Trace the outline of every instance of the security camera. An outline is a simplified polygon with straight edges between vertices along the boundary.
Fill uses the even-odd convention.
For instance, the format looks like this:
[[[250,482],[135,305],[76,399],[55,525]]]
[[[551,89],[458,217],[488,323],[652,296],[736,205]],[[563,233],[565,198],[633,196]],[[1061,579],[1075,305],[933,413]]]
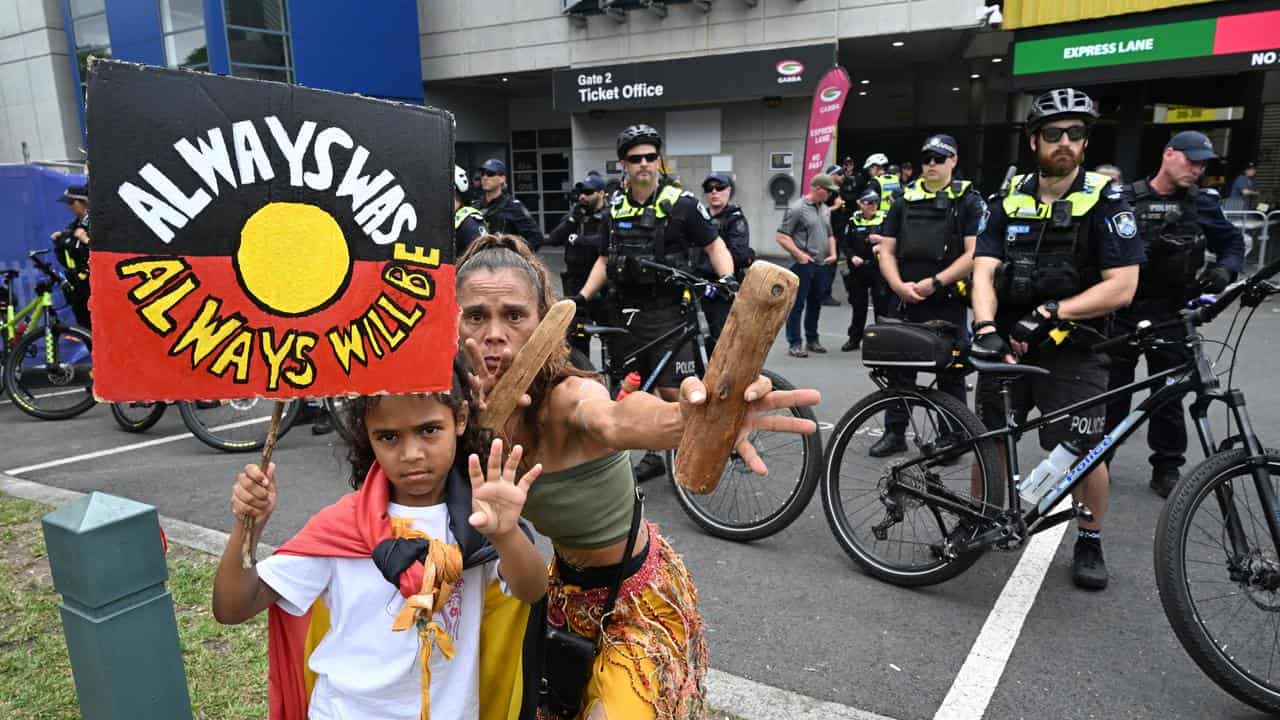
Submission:
[[[999,5],[987,5],[976,10],[976,19],[980,26],[998,26],[1002,24],[1003,18]]]

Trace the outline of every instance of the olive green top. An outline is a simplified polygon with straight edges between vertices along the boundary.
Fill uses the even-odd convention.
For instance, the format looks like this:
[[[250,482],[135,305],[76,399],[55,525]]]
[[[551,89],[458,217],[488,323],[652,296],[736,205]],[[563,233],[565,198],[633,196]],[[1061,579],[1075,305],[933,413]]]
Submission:
[[[557,546],[582,549],[605,547],[625,539],[629,533],[634,503],[634,479],[629,452],[619,451],[563,470],[542,473],[529,490],[523,512],[524,517]]]

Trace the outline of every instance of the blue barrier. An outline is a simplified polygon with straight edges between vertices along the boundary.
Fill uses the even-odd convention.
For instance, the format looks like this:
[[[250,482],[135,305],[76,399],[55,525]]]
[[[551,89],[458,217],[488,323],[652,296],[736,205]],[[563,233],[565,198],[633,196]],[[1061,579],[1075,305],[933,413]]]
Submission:
[[[26,302],[33,296],[35,283],[43,277],[28,258],[28,251],[52,248],[49,238],[50,234],[65,227],[72,217],[67,206],[57,201],[66,187],[86,183],[86,175],[65,173],[34,165],[0,164],[0,268],[18,268],[22,273],[16,281],[15,290],[19,302]],[[72,323],[74,318],[64,298],[58,305],[60,317]]]

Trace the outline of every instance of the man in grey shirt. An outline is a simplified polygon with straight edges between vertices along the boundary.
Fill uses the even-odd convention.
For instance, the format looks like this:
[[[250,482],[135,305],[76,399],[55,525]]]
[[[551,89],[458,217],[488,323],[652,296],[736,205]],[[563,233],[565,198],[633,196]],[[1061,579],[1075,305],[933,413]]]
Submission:
[[[818,322],[822,304],[822,276],[824,266],[836,262],[836,242],[828,219],[821,210],[828,200],[838,195],[839,187],[830,175],[821,174],[814,176],[809,190],[798,204],[787,211],[777,231],[776,238],[778,243],[794,260],[791,270],[800,280],[796,299],[786,324],[786,334],[789,347],[788,354],[794,357],[808,357],[808,352],[827,353],[819,341]],[[803,315],[804,343],[801,336],[801,321]]]

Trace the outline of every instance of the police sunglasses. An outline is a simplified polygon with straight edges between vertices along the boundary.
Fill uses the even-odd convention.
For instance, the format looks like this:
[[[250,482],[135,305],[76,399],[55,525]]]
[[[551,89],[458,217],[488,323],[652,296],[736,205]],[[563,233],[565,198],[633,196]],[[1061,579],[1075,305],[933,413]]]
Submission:
[[[480,172],[483,177],[493,177],[501,175],[501,173],[490,171],[485,170]]]
[[[947,159],[945,156],[933,154],[926,154],[921,159],[921,166],[927,166],[933,164],[938,164],[940,165],[945,163]]]
[[[1060,141],[1064,133],[1065,133],[1070,141],[1077,142],[1085,139],[1088,135],[1088,129],[1086,125],[1072,125],[1067,127],[1049,126],[1043,127],[1039,130],[1039,134],[1042,140],[1049,143],[1055,143]]]
[[[660,156],[660,153],[654,152],[653,153],[637,154],[631,154],[626,156],[625,159],[629,164],[638,164],[642,162],[655,163]]]
[[[728,185],[718,184],[708,184],[703,186],[704,193],[717,192],[723,191],[728,189]]]

